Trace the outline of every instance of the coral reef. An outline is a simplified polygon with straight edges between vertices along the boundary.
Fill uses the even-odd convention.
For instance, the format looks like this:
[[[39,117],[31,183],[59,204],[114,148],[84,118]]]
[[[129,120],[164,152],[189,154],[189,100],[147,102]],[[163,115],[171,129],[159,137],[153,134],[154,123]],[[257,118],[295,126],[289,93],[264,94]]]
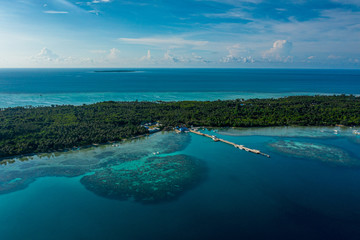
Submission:
[[[81,179],[81,183],[89,190],[98,195],[108,198],[121,200],[132,199],[135,201],[143,203],[155,203],[174,200],[183,192],[193,187],[203,180],[206,175],[206,167],[202,161],[186,155],[175,155],[171,156],[142,158],[138,160],[120,163],[117,165],[98,170],[92,175],[85,176]]]
[[[85,174],[99,169],[103,169],[118,165],[121,163],[126,163],[141,159],[150,156],[154,156],[153,152],[158,152],[162,154],[175,152],[183,149],[190,143],[190,136],[185,134],[166,133],[160,132],[147,137],[138,138],[114,144],[102,145],[97,147],[85,148],[78,150],[63,152],[46,153],[5,160],[1,162],[0,167],[0,194],[9,193],[23,189],[40,177],[58,176],[65,177],[73,177]]]
[[[282,140],[284,141],[279,141],[269,144],[275,150],[280,153],[294,157],[301,158],[316,160],[342,166],[353,166],[360,165],[360,162],[356,159],[352,157],[346,152],[342,149],[327,145],[302,142],[287,140]]]

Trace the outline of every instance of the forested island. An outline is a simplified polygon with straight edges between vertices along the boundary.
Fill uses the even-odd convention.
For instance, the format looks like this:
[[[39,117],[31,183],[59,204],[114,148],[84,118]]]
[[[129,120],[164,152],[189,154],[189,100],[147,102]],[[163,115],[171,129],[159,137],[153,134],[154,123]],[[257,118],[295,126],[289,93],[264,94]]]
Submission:
[[[62,105],[42,107],[24,107],[6,108],[0,110],[0,158],[35,153],[56,151],[75,147],[120,140],[148,133],[147,129],[140,125],[145,122],[160,122],[163,129],[171,129],[175,126],[182,125],[195,126],[230,127],[298,126],[332,126],[338,124],[347,126],[360,125],[360,97],[349,95],[338,95],[334,96],[297,96],[275,99],[261,99],[213,101],[145,102],[104,102],[88,105],[75,106],[69,105]]]

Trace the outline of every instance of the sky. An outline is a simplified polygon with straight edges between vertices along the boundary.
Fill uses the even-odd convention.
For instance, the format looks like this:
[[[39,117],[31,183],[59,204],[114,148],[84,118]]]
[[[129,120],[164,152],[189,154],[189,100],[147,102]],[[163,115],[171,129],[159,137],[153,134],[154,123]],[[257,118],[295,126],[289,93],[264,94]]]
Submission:
[[[360,69],[360,0],[146,0],[87,0],[0,0],[0,68],[18,68],[97,67],[114,68],[169,67],[174,68],[179,67],[260,68],[351,68]]]

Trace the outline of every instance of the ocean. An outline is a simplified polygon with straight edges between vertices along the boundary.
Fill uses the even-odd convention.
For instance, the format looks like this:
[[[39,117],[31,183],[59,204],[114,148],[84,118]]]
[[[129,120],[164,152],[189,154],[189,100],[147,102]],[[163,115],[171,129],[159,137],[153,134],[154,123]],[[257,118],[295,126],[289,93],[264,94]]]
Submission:
[[[200,129],[200,131],[270,154],[270,158],[240,150],[229,145],[189,133],[160,132],[139,139],[58,153],[46,154],[17,159],[12,163],[0,166],[0,231],[2,240],[43,239],[110,239],[135,240],[142,239],[358,239],[360,219],[360,136],[352,133],[358,128],[334,127],[277,127],[271,128],[232,129]],[[97,72],[93,69],[1,69],[0,74],[0,91],[1,107],[34,105],[79,104],[110,100],[130,101],[134,100],[153,101],[202,100],[279,97],[295,95],[338,94],[360,94],[360,70],[288,70],[266,69],[144,69],[133,72]]]
[[[360,94],[360,70],[323,70],[277,69],[129,69],[134,72],[97,72],[101,69],[0,69],[0,107],[10,107],[31,105],[36,106],[40,105],[87,104],[102,101],[152,101],[209,100],[244,98],[266,98],[299,95],[334,94]]]

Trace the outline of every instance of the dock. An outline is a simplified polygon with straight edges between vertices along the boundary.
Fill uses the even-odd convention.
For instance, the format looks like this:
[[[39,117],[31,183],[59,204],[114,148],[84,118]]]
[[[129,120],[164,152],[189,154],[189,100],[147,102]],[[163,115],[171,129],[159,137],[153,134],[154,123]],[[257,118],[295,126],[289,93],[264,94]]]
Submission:
[[[193,129],[189,129],[190,132],[198,135],[207,137],[212,139],[213,141],[217,142],[221,142],[234,146],[235,148],[239,148],[240,150],[244,150],[248,152],[257,154],[270,158],[270,155],[263,153],[259,150],[253,149],[246,147],[243,145],[236,144],[226,140],[219,138],[215,136],[203,133],[200,132]]]

